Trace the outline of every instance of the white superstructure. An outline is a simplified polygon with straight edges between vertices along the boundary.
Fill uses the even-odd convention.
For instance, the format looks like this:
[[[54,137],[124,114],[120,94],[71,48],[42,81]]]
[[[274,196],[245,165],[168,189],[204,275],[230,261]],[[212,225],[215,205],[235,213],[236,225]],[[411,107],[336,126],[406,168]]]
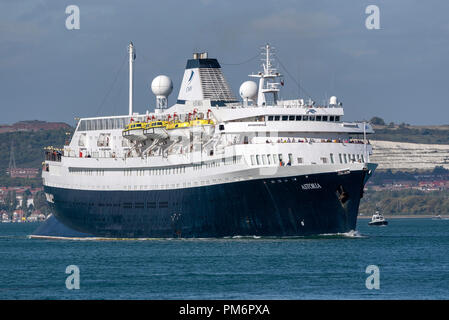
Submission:
[[[283,86],[276,80],[282,75],[274,68],[269,45],[264,46],[265,60],[262,71],[249,76],[260,79],[258,84],[248,82],[239,89],[243,100],[239,102],[233,95],[216,60],[208,58],[207,53],[195,53],[193,58],[188,61],[176,103],[170,107],[166,106],[168,96],[172,90],[171,80],[165,76],[158,76],[150,87],[157,96],[156,112],[133,113],[132,96],[132,62],[135,58],[133,44],[129,46],[130,62],[130,90],[128,115],[87,118],[80,119],[70,143],[65,146],[61,157],[54,158],[49,152],[43,173],[44,185],[53,187],[82,190],[156,190],[179,189],[270,177],[277,178],[328,172],[345,172],[367,168],[372,150],[365,135],[373,132],[370,124],[359,122],[345,122],[343,107],[334,96],[330,98],[329,104],[320,106],[314,102],[301,99],[279,100],[279,92]],[[147,134],[142,129],[131,138],[124,135],[123,130],[131,123],[148,123],[160,120],[164,125]],[[165,124],[192,123],[186,127],[171,128]]]

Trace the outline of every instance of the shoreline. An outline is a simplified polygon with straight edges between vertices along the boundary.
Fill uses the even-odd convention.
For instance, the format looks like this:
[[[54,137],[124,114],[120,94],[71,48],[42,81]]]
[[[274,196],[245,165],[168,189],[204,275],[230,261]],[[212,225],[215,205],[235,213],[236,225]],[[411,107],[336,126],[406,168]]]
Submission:
[[[388,219],[403,218],[413,218],[411,219],[418,218],[431,218],[429,219],[435,218],[435,215],[424,215],[420,214],[422,215],[384,215],[384,217]],[[364,216],[358,215],[357,219],[371,219],[371,216],[367,215],[362,215]],[[441,218],[449,219],[449,215],[441,215]]]

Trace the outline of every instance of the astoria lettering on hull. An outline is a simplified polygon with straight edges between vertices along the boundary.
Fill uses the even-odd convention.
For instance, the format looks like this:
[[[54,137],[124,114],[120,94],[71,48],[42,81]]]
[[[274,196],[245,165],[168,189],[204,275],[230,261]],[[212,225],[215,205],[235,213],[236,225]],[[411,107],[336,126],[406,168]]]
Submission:
[[[304,191],[305,190],[322,189],[321,185],[318,183],[306,183],[308,184],[302,184],[301,187]]]

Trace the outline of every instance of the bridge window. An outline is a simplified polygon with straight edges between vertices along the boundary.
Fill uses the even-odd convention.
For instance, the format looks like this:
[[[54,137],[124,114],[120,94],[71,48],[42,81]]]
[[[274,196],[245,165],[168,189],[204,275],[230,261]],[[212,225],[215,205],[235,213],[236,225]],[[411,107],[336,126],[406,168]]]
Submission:
[[[330,116],[329,119],[329,121],[333,122],[334,120],[334,116]]]
[[[86,129],[86,120],[81,120],[79,125],[78,127],[78,131],[85,131]]]
[[[268,121],[273,121],[274,117],[275,116],[268,116]]]
[[[284,165],[283,164],[283,158],[282,154],[280,154],[278,155],[280,164]]]
[[[303,116],[303,121],[308,121],[309,120],[309,116]]]
[[[271,156],[272,155],[268,154],[267,155],[268,164],[271,165]]]
[[[287,115],[283,115],[282,117],[282,121],[287,121],[288,120],[288,116]]]
[[[322,121],[328,121],[328,116],[322,116]]]
[[[330,155],[330,160],[331,164],[334,164],[334,160],[332,152]]]
[[[316,121],[321,121],[322,117],[323,116],[316,116]]]
[[[340,164],[343,163],[342,160],[342,155],[343,154],[339,153],[339,160]]]
[[[276,116],[274,116],[274,121],[279,121],[280,120],[280,116],[278,115]]]
[[[295,116],[294,115],[290,115],[289,117],[289,121],[294,121],[295,120]]]
[[[301,121],[302,120],[302,116],[298,115],[296,117],[296,121]]]
[[[335,116],[335,121],[338,122],[340,121],[340,116]]]

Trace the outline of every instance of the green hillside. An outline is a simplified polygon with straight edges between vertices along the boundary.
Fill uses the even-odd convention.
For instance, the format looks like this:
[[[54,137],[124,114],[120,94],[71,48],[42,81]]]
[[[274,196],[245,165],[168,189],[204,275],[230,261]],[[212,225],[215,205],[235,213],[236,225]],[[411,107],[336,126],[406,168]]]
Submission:
[[[386,124],[382,118],[375,117],[370,120],[373,125],[375,133],[369,137],[370,139],[400,142],[404,142],[426,144],[449,144],[449,125],[433,126],[413,126],[405,123],[399,124],[392,123]]]
[[[55,130],[49,130],[27,131],[0,133],[0,185],[5,186],[12,186],[32,184],[33,185],[40,185],[40,178],[36,179],[12,179],[6,176],[5,170],[9,166],[11,146],[11,140],[14,144],[14,152],[16,167],[32,168],[40,168],[41,164],[44,160],[44,147],[49,146],[62,147],[64,144],[67,137],[66,133],[68,129],[59,129]]]
[[[412,214],[429,215],[449,215],[449,198],[447,190],[426,192],[412,189],[406,189],[408,190],[388,191],[372,191],[366,192],[363,198],[361,199],[359,211],[367,215],[373,214],[376,210],[380,210],[384,214],[389,215],[393,215],[397,214],[402,215]]]

